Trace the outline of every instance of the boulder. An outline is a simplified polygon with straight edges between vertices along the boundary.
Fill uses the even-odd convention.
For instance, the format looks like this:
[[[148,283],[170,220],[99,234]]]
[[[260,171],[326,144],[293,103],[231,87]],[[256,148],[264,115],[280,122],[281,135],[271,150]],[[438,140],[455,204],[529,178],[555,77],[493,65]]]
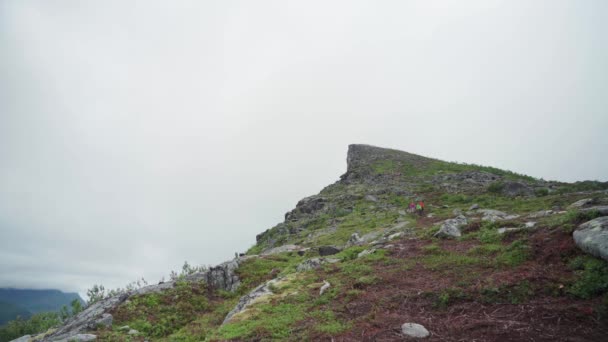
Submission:
[[[603,216],[582,224],[573,232],[573,237],[577,246],[584,251],[590,254],[608,261],[608,216]]]
[[[139,333],[139,331],[134,329],[130,329],[128,332],[128,335],[138,335]]]
[[[592,204],[594,203],[594,200],[590,198],[586,198],[577,201],[571,204],[566,208],[569,209],[579,209]]]
[[[322,265],[326,263],[334,263],[339,262],[339,259],[331,258],[313,258],[304,261],[297,266],[296,269],[297,272],[303,272],[319,268]]]
[[[401,328],[402,332],[402,334],[409,337],[418,338],[425,338],[429,336],[430,334],[428,330],[423,326],[419,324],[415,323],[404,323]]]
[[[474,204],[470,206],[468,210],[471,211],[479,209],[479,205],[478,204]]]
[[[508,196],[514,197],[515,196],[528,196],[534,193],[533,189],[527,184],[522,182],[514,181],[508,181],[504,182],[504,186],[502,190],[502,193]]]
[[[32,336],[30,335],[27,335],[20,337],[9,342],[29,342],[31,340]]]
[[[503,234],[512,232],[516,232],[524,230],[524,228],[510,227],[504,227],[500,228],[496,231],[500,234]]]
[[[580,212],[587,212],[596,211],[601,215],[608,215],[608,206],[593,206],[595,207],[590,207],[582,209],[579,209]]]
[[[458,209],[454,209],[452,212],[454,216],[458,216],[463,214],[462,210],[457,208]]]
[[[319,255],[322,256],[327,256],[336,254],[340,252],[341,250],[338,248],[334,246],[320,246],[319,248],[318,246]]]
[[[462,215],[458,216],[458,217],[444,221],[441,226],[438,232],[433,236],[443,238],[449,238],[460,237],[461,233],[460,228],[468,223],[468,221],[466,217]]]

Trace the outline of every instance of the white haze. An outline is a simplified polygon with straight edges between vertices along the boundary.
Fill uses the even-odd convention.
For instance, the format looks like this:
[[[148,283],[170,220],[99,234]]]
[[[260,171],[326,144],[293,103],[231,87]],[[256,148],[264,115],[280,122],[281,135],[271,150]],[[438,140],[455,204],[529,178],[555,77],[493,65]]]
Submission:
[[[142,276],[155,282],[187,260],[193,264],[216,264],[253,245],[257,234],[279,222],[299,199],[318,192],[345,171],[346,148],[349,143],[368,143],[447,160],[497,166],[533,176],[566,181],[589,179],[608,180],[608,147],[608,3],[604,0],[356,1],[54,1],[0,0],[0,287],[54,288],[81,292],[97,282],[114,288]]]

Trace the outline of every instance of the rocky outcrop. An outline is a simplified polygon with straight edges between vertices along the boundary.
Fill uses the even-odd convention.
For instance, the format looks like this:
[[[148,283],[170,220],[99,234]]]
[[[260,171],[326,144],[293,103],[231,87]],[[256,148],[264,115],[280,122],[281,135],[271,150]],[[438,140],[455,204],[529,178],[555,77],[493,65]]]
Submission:
[[[19,338],[15,339],[9,342],[29,342],[31,340],[32,336],[30,335],[26,335]]]
[[[441,226],[438,232],[433,236],[443,238],[453,238],[460,237],[461,233],[460,228],[468,223],[468,221],[466,217],[462,215],[458,216],[458,217],[444,221]]]
[[[227,315],[224,320],[222,324],[228,323],[237,314],[242,312],[248,308],[252,304],[263,297],[269,296],[273,294],[271,289],[279,283],[281,282],[282,278],[276,278],[265,283],[257,287],[247,294],[241,297],[236,305]]]
[[[285,221],[291,221],[296,220],[306,214],[311,214],[324,208],[327,202],[326,198],[319,196],[310,196],[299,201],[296,205],[295,209],[285,214]]]
[[[580,209],[578,210],[581,212],[596,212],[600,215],[608,215],[608,206],[593,206],[595,207],[591,207]]]
[[[97,302],[89,306],[79,314],[71,318],[53,333],[43,339],[43,341],[57,341],[66,340],[64,341],[75,339],[75,336],[83,334],[87,331],[91,331],[96,329],[99,322],[107,322],[107,312],[117,307],[125,301],[130,295],[125,293],[120,295],[105,299]]]
[[[573,233],[573,237],[577,246],[584,251],[590,254],[608,261],[608,216],[600,217],[580,225]]]
[[[156,293],[171,289],[175,286],[175,281],[169,281],[160,284],[147,286],[133,291],[102,300],[91,305],[77,315],[73,317],[52,333],[42,339],[42,341],[64,341],[79,340],[79,338],[88,338],[84,333],[90,331],[94,331],[100,326],[111,327],[113,318],[109,312],[115,309],[130,297],[137,295],[143,295],[151,293]],[[238,258],[220,264],[205,271],[192,274],[185,277],[184,280],[190,282],[203,281],[213,288],[228,291],[234,291],[239,287],[240,281],[236,273],[237,268],[242,261],[246,260],[246,258]]]

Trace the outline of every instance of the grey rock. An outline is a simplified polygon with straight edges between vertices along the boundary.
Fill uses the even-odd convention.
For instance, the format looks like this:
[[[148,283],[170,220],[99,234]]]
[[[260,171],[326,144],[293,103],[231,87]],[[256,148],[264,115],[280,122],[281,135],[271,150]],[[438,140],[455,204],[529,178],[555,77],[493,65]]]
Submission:
[[[249,293],[241,297],[236,305],[227,315],[224,320],[222,324],[225,324],[229,322],[233,316],[243,311],[254,302],[257,298],[273,294],[271,288],[279,282],[283,278],[275,278],[265,283],[260,285],[254,289]]]
[[[95,341],[97,338],[97,336],[92,334],[75,334],[77,335],[73,335],[68,338],[61,339],[57,340],[52,340],[55,342],[80,342]]]
[[[468,210],[470,211],[479,209],[479,205],[478,204],[474,204],[470,206]]]
[[[443,238],[449,238],[460,237],[461,233],[460,228],[468,223],[468,221],[466,217],[462,215],[458,216],[458,217],[444,221],[441,226],[438,232],[433,236]]]
[[[575,202],[568,206],[567,209],[579,209],[592,204],[594,203],[594,200],[590,198],[586,198]]]
[[[121,331],[128,331],[132,329],[127,325],[125,325],[120,327],[116,330]]]
[[[364,241],[359,235],[358,233],[353,233],[347,242],[347,246],[352,246],[362,244]]]
[[[435,214],[431,213],[426,216],[429,218],[434,218],[435,216]]]
[[[297,251],[301,249],[301,247],[296,245],[290,244],[286,245],[285,245],[268,249],[262,252],[261,255],[272,255],[281,253]]]
[[[542,211],[535,212],[528,215],[528,218],[540,218],[549,216],[555,213],[554,212],[553,210],[540,210]]]
[[[603,216],[582,224],[573,232],[573,237],[577,246],[584,251],[590,254],[608,261],[608,216]]]
[[[25,335],[23,336],[18,338],[11,341],[9,342],[28,342],[33,337],[30,335]]]
[[[340,252],[341,250],[338,248],[334,246],[320,246],[319,248],[318,246],[319,255],[322,256],[327,256],[336,254]]]
[[[358,256],[356,257],[360,258],[365,256],[368,255],[375,253],[376,249],[374,248],[370,249],[368,249],[361,251],[363,252],[358,253]]]
[[[399,210],[398,213],[399,215],[404,216],[407,214],[406,211],[402,210]]]
[[[402,232],[399,232],[392,234],[388,236],[387,240],[390,241],[392,240],[400,237],[404,235],[403,234]]]
[[[527,222],[525,224],[525,228],[533,228],[535,227],[537,223],[532,221]]]
[[[504,212],[498,210],[488,209],[480,209],[475,212],[482,214],[482,218],[480,218],[484,221],[488,221],[493,222],[505,220],[510,220],[514,219],[519,218],[519,215],[511,215]]]
[[[128,332],[128,335],[138,335],[139,333],[139,331],[134,329],[130,329]]]
[[[429,336],[430,334],[428,330],[423,326],[419,324],[415,323],[404,323],[401,328],[402,330],[402,334],[409,337],[418,338],[425,338]]]
[[[608,206],[596,206],[587,208],[581,209],[578,210],[581,212],[587,212],[596,211],[601,215],[608,215]]]
[[[321,287],[320,290],[319,295],[323,295],[323,294],[331,285],[330,283],[325,280],[324,279],[324,283]]]
[[[501,228],[500,228],[496,231],[500,234],[503,234],[512,232],[516,232],[520,231],[525,230],[524,228],[510,227],[503,227]]]
[[[100,326],[107,327],[112,327],[113,317],[112,315],[108,313],[104,313],[100,318],[95,321],[95,325],[96,327]]]
[[[377,197],[376,197],[372,195],[366,195],[364,198],[365,200],[373,202],[378,202],[378,201]]]
[[[319,268],[322,265],[326,263],[335,263],[340,261],[339,259],[331,258],[313,258],[304,261],[297,266],[296,269],[297,272],[303,272]]]
[[[454,216],[458,216],[463,214],[462,210],[460,209],[454,209],[452,212]]]
[[[117,307],[127,299],[129,295],[125,293],[99,301],[89,306],[77,315],[71,318],[67,321],[53,333],[43,339],[43,341],[59,341],[63,340],[68,341],[76,338],[77,335],[81,335],[86,331],[93,330],[97,328],[96,324],[98,320],[102,319],[107,312]]]
[[[528,196],[534,194],[533,188],[529,185],[525,183],[516,181],[508,181],[504,182],[504,186],[502,192],[504,194],[511,197],[518,196]]]

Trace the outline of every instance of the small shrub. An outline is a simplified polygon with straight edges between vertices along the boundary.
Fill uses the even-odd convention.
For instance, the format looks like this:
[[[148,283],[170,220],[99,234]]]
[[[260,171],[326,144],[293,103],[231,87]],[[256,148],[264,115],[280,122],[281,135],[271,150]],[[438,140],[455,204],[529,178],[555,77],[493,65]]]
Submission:
[[[549,190],[545,188],[535,189],[535,195],[538,197],[543,197],[548,195],[549,194]]]
[[[503,190],[505,186],[503,182],[494,182],[488,186],[488,192],[496,194],[500,194]]]
[[[581,269],[578,273],[578,279],[570,286],[569,291],[572,294],[578,297],[586,299],[599,295],[608,291],[608,264],[602,260],[588,256],[575,259],[569,266]]]

